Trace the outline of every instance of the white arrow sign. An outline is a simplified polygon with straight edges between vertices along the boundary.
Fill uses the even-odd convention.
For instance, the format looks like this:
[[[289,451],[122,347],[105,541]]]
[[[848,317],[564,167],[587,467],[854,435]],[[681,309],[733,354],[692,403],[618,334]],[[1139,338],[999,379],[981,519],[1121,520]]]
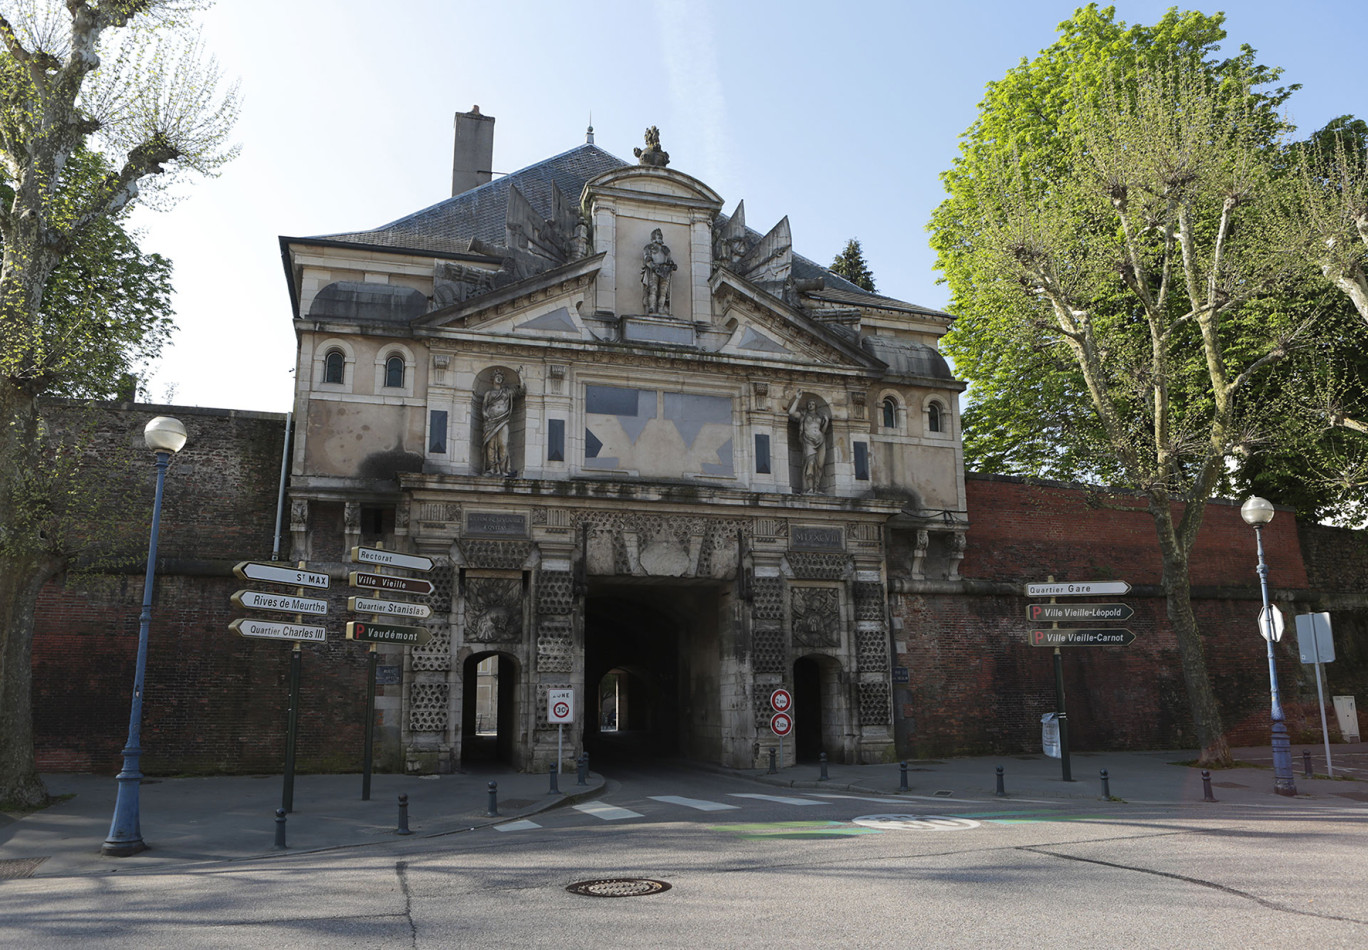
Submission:
[[[348,598],[348,610],[354,612],[395,615],[420,619],[429,618],[432,614],[431,607],[425,604],[386,601],[356,596]]]
[[[274,611],[278,612],[322,615],[328,613],[328,604],[325,599],[300,597],[294,595],[276,594],[246,590],[238,590],[229,598],[233,604],[241,608]]]
[[[321,626],[304,625],[249,619],[236,619],[229,624],[229,629],[246,637],[301,641],[326,642],[326,628]]]
[[[240,578],[297,586],[326,589],[330,586],[330,577],[325,573],[305,570],[277,565],[253,562],[241,562],[234,567],[234,574]]]
[[[428,572],[433,568],[434,562],[428,557],[401,553],[387,550],[361,547],[352,547],[350,556],[352,562],[382,565]]]
[[[1083,582],[1031,583],[1026,584],[1026,597],[1052,597],[1122,595],[1131,592],[1131,585],[1124,581],[1093,581]]]

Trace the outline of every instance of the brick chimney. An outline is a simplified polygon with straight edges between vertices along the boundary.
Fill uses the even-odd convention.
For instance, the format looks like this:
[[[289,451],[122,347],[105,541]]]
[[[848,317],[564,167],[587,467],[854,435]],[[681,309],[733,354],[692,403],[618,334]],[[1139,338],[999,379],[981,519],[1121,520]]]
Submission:
[[[454,121],[455,130],[453,160],[452,195],[457,195],[490,181],[492,176],[492,162],[494,117],[481,114],[477,104],[467,113],[456,113]]]

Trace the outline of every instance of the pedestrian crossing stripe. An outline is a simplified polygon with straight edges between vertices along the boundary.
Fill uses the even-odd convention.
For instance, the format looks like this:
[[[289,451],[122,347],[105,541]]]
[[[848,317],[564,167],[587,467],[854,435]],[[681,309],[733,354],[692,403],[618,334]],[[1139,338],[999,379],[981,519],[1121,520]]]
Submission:
[[[843,838],[872,834],[883,834],[879,830],[855,826],[849,823],[833,821],[789,821],[781,822],[728,824],[711,826],[710,830],[731,834],[746,840],[784,839],[789,840],[805,839],[809,840]]]
[[[739,810],[740,806],[719,802],[676,796],[650,796],[650,799],[664,803],[679,805],[701,811]]]
[[[537,829],[543,827],[534,821],[526,820],[519,820],[498,825],[495,826],[495,830],[502,832],[520,831]]]
[[[644,817],[641,813],[624,808],[610,805],[600,801],[573,805],[574,809],[602,820],[609,821]]]
[[[736,797],[768,801],[783,804],[798,806],[818,805],[824,803],[814,799],[751,793],[731,793],[729,797]]]

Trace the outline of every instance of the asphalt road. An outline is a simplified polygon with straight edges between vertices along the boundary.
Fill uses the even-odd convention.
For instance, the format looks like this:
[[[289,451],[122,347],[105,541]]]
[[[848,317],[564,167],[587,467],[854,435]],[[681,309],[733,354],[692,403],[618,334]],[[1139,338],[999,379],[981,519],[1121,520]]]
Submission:
[[[1368,838],[1362,805],[1296,801],[1214,813],[1197,808],[1088,800],[1048,802],[891,797],[781,789],[732,776],[680,768],[604,769],[610,781],[597,800],[474,831],[259,860],[209,863],[150,871],[17,880],[0,883],[0,946],[7,948],[327,948],[850,947],[1248,948],[1297,946],[1362,948],[1368,944]],[[567,885],[606,879],[666,882],[670,889],[642,896],[611,898],[571,894]]]

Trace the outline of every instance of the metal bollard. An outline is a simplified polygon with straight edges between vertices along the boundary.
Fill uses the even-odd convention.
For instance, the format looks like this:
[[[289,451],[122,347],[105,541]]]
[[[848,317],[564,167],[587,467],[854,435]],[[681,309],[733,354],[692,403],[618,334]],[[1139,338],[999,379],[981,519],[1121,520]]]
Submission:
[[[820,767],[820,772],[819,781],[825,781],[829,780],[828,767],[828,758],[826,753],[822,752],[819,757]]]
[[[286,811],[282,808],[277,808],[275,814],[275,832],[274,847],[283,849],[287,848],[286,839]]]
[[[1004,766],[996,766],[996,795],[999,797],[1006,797],[1004,775]]]
[[[1109,774],[1107,769],[1102,769],[1100,772],[1101,785],[1103,798],[1109,800],[1111,796],[1109,784]]]
[[[767,774],[777,774],[777,762],[776,758],[777,752],[775,748],[770,748],[768,755],[768,770]]]
[[[1201,773],[1203,788],[1204,802],[1216,802],[1212,790],[1210,772],[1207,770],[1202,770]]]
[[[488,804],[487,817],[499,817],[497,801],[497,782],[491,780],[488,784]]]
[[[398,820],[396,833],[400,835],[409,835],[413,833],[409,828],[408,819],[408,796],[405,794],[398,794]]]
[[[550,765],[549,770],[550,783],[549,794],[561,794],[558,785],[558,763]]]
[[[589,756],[585,751],[577,761],[577,785],[582,786],[587,785],[588,767]]]
[[[909,791],[908,778],[908,766],[905,760],[900,763],[900,780],[899,791]]]
[[[1309,750],[1303,750],[1304,769],[1305,777],[1309,778],[1313,777],[1313,773],[1311,757]]]

